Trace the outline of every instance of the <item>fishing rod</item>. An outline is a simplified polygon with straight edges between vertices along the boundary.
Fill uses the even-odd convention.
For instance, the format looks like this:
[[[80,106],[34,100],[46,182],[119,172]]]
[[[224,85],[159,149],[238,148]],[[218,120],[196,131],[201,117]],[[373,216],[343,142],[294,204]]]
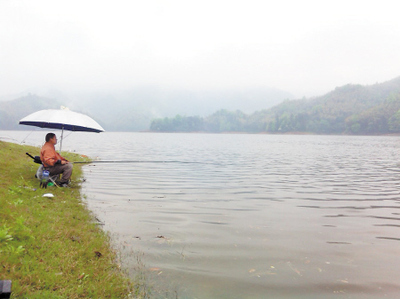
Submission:
[[[90,161],[70,161],[70,163],[77,164],[85,164],[104,163],[197,163],[195,162],[173,161],[153,161],[133,160],[92,160]],[[40,156],[32,156],[31,154],[27,153],[25,154],[29,156],[29,157],[33,159],[35,163],[42,164],[42,162],[40,158]]]
[[[152,161],[146,160],[148,161],[142,160],[93,160],[89,161],[71,161],[68,163],[77,164],[87,164],[108,163],[161,163],[170,163],[191,164],[216,164],[214,163],[194,162],[190,161],[186,161],[166,160],[160,160]],[[42,164],[42,162],[39,156],[35,156],[35,157],[28,153],[25,154],[27,155],[33,159],[35,163]]]
[[[151,161],[133,160],[95,160],[91,161],[74,161],[69,163],[78,164],[88,164],[107,163],[172,163],[191,164],[210,164],[208,163],[197,162],[183,161],[175,161],[171,160],[163,161]]]
[[[78,164],[82,164],[107,163],[157,163],[174,162],[178,162],[176,161],[149,161],[131,160],[94,160],[90,161],[74,161],[69,163]]]

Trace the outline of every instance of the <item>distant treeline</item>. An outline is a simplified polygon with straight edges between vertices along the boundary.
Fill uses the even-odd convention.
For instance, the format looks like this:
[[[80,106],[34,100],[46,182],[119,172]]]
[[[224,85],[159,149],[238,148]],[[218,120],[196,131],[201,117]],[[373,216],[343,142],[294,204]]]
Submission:
[[[153,120],[150,127],[150,131],[161,132],[246,132],[257,133],[264,132],[273,133],[304,132],[322,134],[384,134],[400,132],[400,77],[391,81],[370,86],[348,85],[338,88],[324,96],[318,98],[286,101],[270,109],[256,112],[252,114],[246,114],[238,110],[236,111],[220,110],[207,117],[177,115],[173,118],[162,118]]]

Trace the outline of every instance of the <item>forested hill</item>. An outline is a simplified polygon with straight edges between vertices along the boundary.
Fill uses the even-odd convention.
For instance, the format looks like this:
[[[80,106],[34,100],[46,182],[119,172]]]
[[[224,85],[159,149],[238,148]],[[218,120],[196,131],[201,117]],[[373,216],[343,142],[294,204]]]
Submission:
[[[136,106],[108,101],[106,106],[102,101],[98,100],[86,109],[70,107],[70,103],[61,102],[55,99],[49,99],[31,94],[11,101],[0,101],[0,130],[25,130],[29,127],[18,125],[18,121],[29,114],[42,109],[59,109],[61,105],[67,106],[78,112],[86,114],[92,117],[107,130],[125,131],[149,129],[158,132],[246,132],[257,133],[261,132],[276,133],[297,132],[327,134],[383,134],[400,133],[400,77],[383,83],[365,86],[349,84],[336,89],[322,96],[309,99],[287,100],[271,108],[247,114],[239,110],[234,111],[220,110],[208,116],[184,116],[178,115],[172,118],[159,118],[152,121],[150,117],[151,113],[145,114]],[[172,105],[171,110],[178,106]],[[128,114],[131,118],[123,117]],[[221,101],[225,100],[221,94]],[[116,109],[112,110],[114,104]]]
[[[27,126],[22,126],[18,124],[19,120],[28,115],[39,110],[46,109],[60,109],[61,103],[56,100],[40,97],[36,95],[29,94],[27,96],[16,99],[16,100],[0,102],[0,130],[20,130]]]
[[[240,111],[234,111],[220,110],[208,117],[188,116],[182,116],[178,115],[174,118],[165,118],[152,120],[150,131],[169,132],[255,132],[283,133],[290,132],[297,132],[327,134],[379,134],[400,133],[400,77],[391,80],[383,83],[365,86],[351,84],[340,87],[325,95],[316,98],[286,101],[269,109],[256,112],[252,114],[246,114]]]

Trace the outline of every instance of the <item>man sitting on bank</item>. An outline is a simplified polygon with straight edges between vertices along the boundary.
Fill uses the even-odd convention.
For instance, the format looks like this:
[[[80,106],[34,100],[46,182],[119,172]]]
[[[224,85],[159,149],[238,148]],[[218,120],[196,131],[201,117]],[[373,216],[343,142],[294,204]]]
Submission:
[[[58,153],[56,152],[55,148],[55,144],[57,144],[57,136],[53,133],[48,133],[45,138],[46,142],[43,146],[41,150],[40,157],[43,164],[44,168],[50,172],[50,176],[59,175],[57,174],[62,174],[61,180],[55,183],[63,187],[67,187],[71,176],[72,172],[73,165],[70,163]]]

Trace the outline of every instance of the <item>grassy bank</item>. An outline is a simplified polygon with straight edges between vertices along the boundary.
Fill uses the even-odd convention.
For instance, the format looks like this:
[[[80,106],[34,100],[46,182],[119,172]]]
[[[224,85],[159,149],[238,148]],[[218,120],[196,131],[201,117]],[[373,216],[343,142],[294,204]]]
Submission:
[[[12,280],[12,298],[127,298],[132,290],[132,284],[119,268],[116,253],[110,246],[110,239],[93,220],[93,216],[81,201],[80,186],[82,172],[78,164],[74,165],[71,188],[62,188],[50,187],[40,190],[39,182],[34,176],[39,165],[35,163],[24,153],[28,152],[37,156],[40,150],[36,147],[24,146],[0,141],[0,280]],[[75,154],[65,154],[69,160],[77,161],[85,159]],[[55,197],[42,197],[46,193],[52,193]]]

